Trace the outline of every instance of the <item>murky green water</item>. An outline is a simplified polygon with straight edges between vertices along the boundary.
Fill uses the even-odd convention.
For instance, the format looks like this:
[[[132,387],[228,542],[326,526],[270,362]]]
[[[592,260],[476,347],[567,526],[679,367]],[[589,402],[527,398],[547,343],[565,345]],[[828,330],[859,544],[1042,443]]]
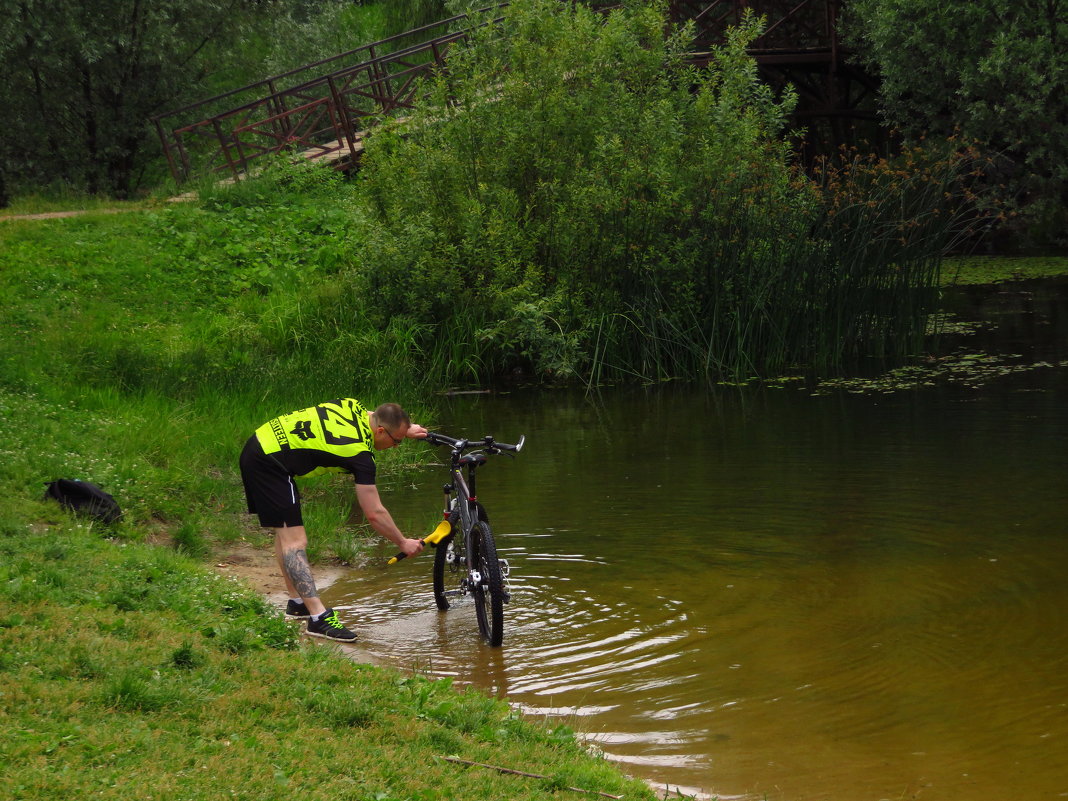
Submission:
[[[503,649],[480,647],[473,610],[467,605],[439,615],[430,594],[430,558],[353,572],[324,593],[360,631],[362,657],[472,683],[505,695],[531,713],[561,719],[585,734],[632,774],[690,793],[782,801],[1068,797],[1068,369],[1048,368],[994,381],[982,389],[946,388],[882,395],[812,394],[798,390],[618,389],[591,399],[569,392],[460,397],[451,401],[439,426],[450,433],[529,439],[518,460],[497,459],[480,476],[480,491],[513,576]],[[416,486],[385,489],[386,502],[405,527],[428,530],[438,508],[441,474],[428,469]]]

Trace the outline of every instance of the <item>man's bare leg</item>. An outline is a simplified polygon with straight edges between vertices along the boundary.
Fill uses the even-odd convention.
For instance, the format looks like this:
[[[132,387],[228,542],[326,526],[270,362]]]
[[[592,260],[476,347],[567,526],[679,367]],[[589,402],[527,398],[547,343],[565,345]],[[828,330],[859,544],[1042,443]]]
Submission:
[[[326,609],[319,596],[306,553],[307,543],[306,529],[302,526],[274,528],[276,557],[284,578],[289,597],[300,597],[311,615],[316,616],[322,614]]]

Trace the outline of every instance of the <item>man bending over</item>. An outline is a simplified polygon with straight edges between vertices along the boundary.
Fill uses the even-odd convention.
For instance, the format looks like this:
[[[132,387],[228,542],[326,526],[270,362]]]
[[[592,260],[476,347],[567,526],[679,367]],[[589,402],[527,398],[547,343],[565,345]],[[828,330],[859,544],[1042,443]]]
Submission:
[[[423,542],[403,535],[382,503],[375,482],[376,476],[375,451],[396,447],[407,438],[425,438],[427,429],[411,422],[408,414],[396,403],[384,403],[369,413],[356,398],[342,398],[278,416],[259,427],[247,442],[240,456],[240,467],[250,514],[257,514],[261,525],[274,530],[276,555],[288,591],[287,618],[307,620],[307,634],[342,642],[355,640],[357,636],[340,622],[336,612],[321,603],[306,553],[307,535],[302,521],[300,496],[294,479],[329,472],[348,472],[354,476],[357,501],[371,527],[410,557],[422,552]]]

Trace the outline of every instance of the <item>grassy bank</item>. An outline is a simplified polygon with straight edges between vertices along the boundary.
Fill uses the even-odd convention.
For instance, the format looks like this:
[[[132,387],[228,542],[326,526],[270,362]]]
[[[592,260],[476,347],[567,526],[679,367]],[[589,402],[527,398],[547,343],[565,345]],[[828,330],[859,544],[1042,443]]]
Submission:
[[[623,778],[613,765],[584,753],[566,727],[552,728],[519,718],[505,703],[474,692],[458,692],[447,683],[354,663],[335,654],[334,646],[299,645],[295,631],[258,597],[172,550],[105,536],[106,532],[39,508],[31,525],[6,515],[0,531],[0,712],[6,731],[0,743],[0,797],[24,800],[64,798],[245,799],[353,799],[562,798],[565,786],[618,794],[634,799],[654,797],[642,783]],[[495,772],[444,761],[448,757],[521,769],[547,778],[503,777]]]
[[[1068,275],[1068,256],[1009,257],[1003,256],[968,256],[945,259],[942,269],[941,277],[943,286],[960,285],[991,284],[1005,281],[1055,277]]]
[[[331,283],[360,247],[358,229],[333,177],[320,170],[307,184],[282,189],[271,184],[208,197],[203,205],[183,204],[125,214],[86,214],[76,218],[5,222],[0,229],[0,289],[7,300],[0,332],[0,401],[10,434],[0,475],[0,487],[15,506],[39,494],[41,482],[61,475],[96,481],[118,496],[133,524],[185,531],[187,548],[203,552],[213,541],[249,535],[235,462],[240,446],[259,423],[276,413],[342,394],[354,394],[369,404],[398,399],[425,420],[424,392],[402,333],[372,332],[349,316]],[[347,520],[352,492],[327,481],[309,489],[329,502],[313,504],[326,523]],[[339,533],[323,550],[352,557],[361,531],[353,526],[322,526]],[[406,456],[384,453],[381,464],[387,476]]]
[[[521,719],[503,702],[438,681],[352,663],[327,646],[309,645],[251,590],[215,575],[205,561],[237,538],[266,544],[244,512],[235,454],[254,426],[277,411],[347,392],[372,403],[397,398],[428,423],[433,416],[401,329],[370,333],[332,291],[332,278],[351,268],[348,254],[360,252],[358,211],[349,205],[346,186],[318,173],[304,186],[246,188],[206,198],[204,204],[0,224],[0,288],[6,300],[0,331],[0,412],[5,430],[0,465],[0,711],[7,733],[0,744],[0,797],[30,800],[55,798],[260,799],[347,799],[560,798],[571,787],[652,799],[652,791],[577,745],[570,730]],[[357,559],[370,532],[350,519],[351,483],[340,478],[309,487],[313,558]],[[62,476],[92,480],[114,494],[127,515],[113,530],[89,526],[41,499],[44,481]],[[382,453],[383,484],[399,479],[413,453]],[[544,776],[508,776],[443,760],[451,755]]]

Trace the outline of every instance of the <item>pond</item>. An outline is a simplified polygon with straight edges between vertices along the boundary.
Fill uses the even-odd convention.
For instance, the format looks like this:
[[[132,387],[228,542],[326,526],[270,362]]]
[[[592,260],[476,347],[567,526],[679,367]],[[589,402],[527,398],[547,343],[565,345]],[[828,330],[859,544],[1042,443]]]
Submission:
[[[567,724],[629,772],[670,793],[779,801],[995,797],[1068,797],[1068,366],[1066,292],[1054,286],[1049,308],[1015,295],[987,297],[977,308],[968,292],[946,299],[959,318],[981,320],[981,347],[1039,367],[990,376],[980,385],[940,380],[910,390],[866,392],[810,387],[659,387],[453,397],[435,426],[449,434],[528,439],[518,459],[497,458],[480,475],[480,493],[512,577],[503,648],[480,646],[472,607],[436,612],[430,590],[430,558],[351,571],[323,594],[361,634],[360,657],[498,692],[533,716]],[[407,531],[428,533],[438,513],[443,470],[428,467],[411,486],[383,488],[387,504]],[[996,332],[1015,335],[1028,324],[1038,333],[1007,344]]]

